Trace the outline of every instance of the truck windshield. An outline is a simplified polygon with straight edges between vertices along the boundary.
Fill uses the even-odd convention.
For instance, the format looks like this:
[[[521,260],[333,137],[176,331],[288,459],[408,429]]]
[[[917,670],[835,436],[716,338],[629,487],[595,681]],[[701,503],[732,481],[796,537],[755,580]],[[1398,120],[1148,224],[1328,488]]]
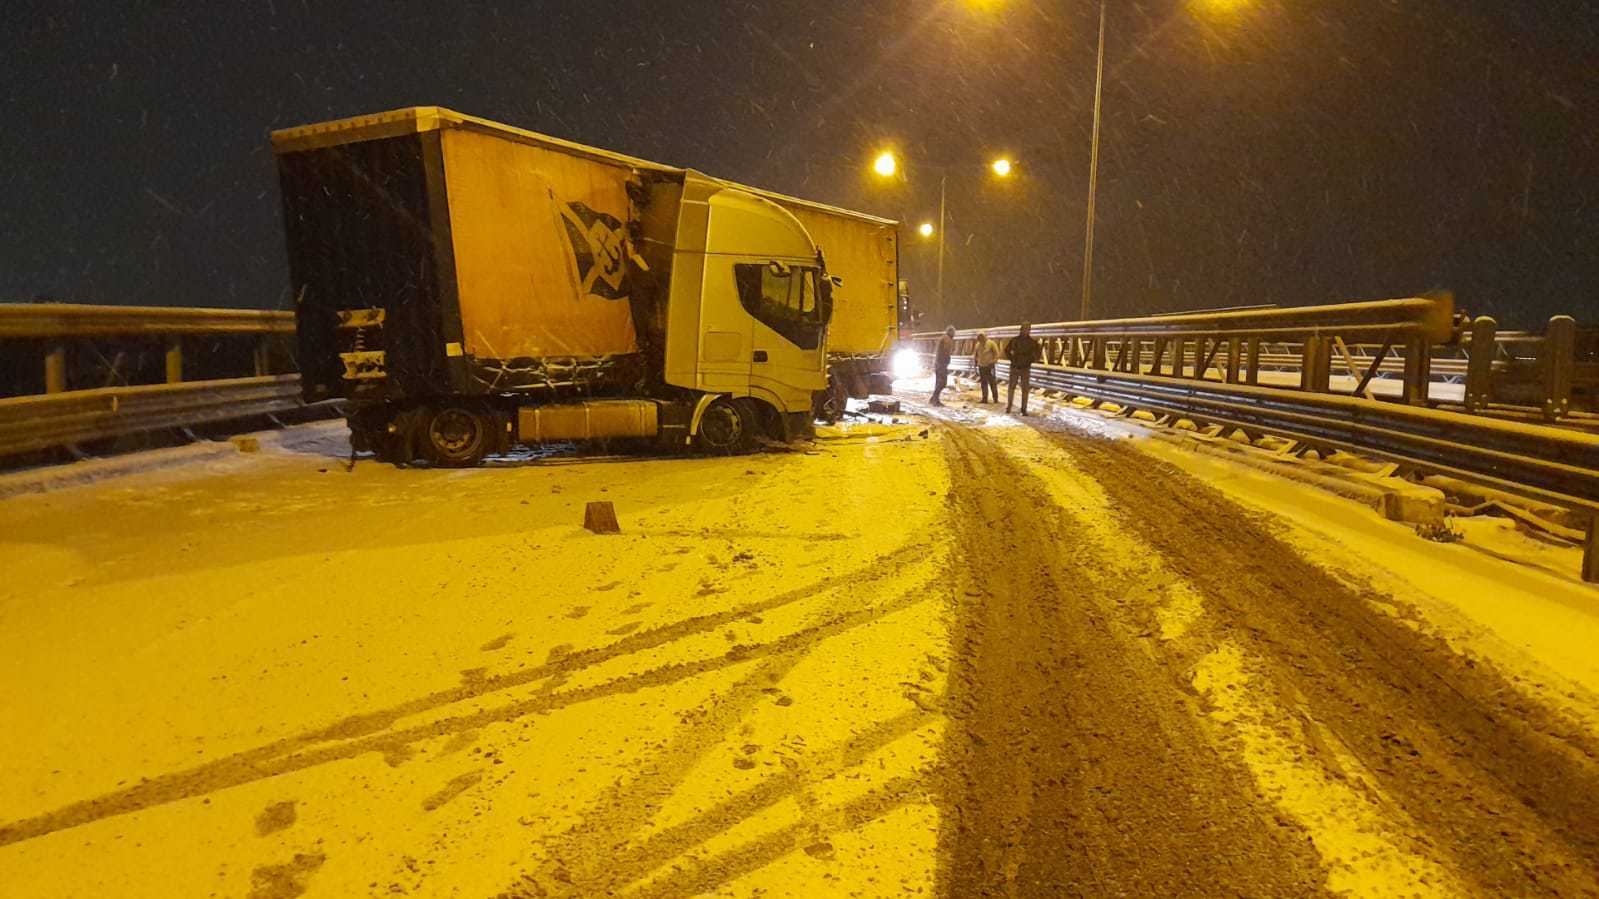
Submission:
[[[741,304],[750,314],[797,346],[807,350],[819,347],[826,322],[826,304],[819,301],[817,289],[819,270],[813,267],[785,265],[774,261],[766,263],[740,263],[733,266]]]

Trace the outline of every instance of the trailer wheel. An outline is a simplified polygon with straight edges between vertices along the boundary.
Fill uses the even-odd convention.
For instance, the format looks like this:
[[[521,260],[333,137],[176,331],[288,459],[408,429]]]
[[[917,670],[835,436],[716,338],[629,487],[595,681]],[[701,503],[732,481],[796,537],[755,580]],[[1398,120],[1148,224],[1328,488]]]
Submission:
[[[446,467],[470,467],[476,465],[488,454],[496,439],[494,416],[479,410],[460,405],[446,405],[434,409],[427,416],[422,435],[426,457],[435,464]]]
[[[724,455],[742,454],[750,451],[754,444],[757,423],[744,405],[724,398],[716,400],[708,406],[702,416],[696,440],[700,449],[708,453]]]

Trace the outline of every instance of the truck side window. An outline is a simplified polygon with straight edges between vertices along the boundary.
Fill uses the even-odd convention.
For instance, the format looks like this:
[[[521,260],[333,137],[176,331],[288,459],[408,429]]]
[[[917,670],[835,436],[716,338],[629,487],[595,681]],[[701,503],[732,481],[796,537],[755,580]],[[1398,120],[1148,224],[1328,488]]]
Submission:
[[[734,273],[741,303],[748,313],[796,345],[806,350],[819,347],[826,322],[817,299],[817,269],[803,266],[786,266],[776,262],[764,263],[735,263]]]

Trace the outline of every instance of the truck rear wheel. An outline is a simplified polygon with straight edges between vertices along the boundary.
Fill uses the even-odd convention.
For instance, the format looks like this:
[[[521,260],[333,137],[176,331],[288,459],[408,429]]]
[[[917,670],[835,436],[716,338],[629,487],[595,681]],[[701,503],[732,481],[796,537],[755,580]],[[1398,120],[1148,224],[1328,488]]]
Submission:
[[[497,435],[495,417],[483,411],[462,405],[451,404],[434,408],[425,418],[425,425],[421,434],[425,454],[430,461],[443,467],[470,467],[480,463],[493,447]]]
[[[723,455],[741,454],[750,452],[754,445],[758,424],[754,416],[744,404],[723,398],[711,403],[703,413],[696,438],[697,445],[704,452]]]

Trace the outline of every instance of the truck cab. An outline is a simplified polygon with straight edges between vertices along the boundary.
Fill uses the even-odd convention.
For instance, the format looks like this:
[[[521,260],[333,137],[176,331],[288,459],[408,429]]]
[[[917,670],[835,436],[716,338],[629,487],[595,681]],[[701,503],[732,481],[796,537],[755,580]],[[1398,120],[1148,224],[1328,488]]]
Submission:
[[[826,388],[827,326],[831,313],[832,281],[827,277],[821,255],[798,219],[775,203],[691,172],[685,179],[674,243],[666,333],[665,382],[699,392],[758,400],[782,416],[809,416],[815,392]]]

